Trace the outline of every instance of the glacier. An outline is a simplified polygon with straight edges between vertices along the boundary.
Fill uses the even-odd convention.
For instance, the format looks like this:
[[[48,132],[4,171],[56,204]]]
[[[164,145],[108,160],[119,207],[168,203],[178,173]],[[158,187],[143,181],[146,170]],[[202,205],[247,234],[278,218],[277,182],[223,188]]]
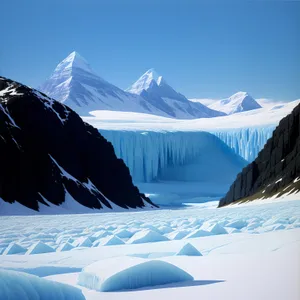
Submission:
[[[246,161],[236,154],[224,143],[214,135],[207,132],[174,132],[132,131],[110,130],[100,130],[100,132],[114,147],[115,152],[118,157],[123,159],[128,167],[133,178],[134,182],[150,182],[158,180],[169,181],[211,181],[217,171],[219,181],[229,181],[235,178],[236,174],[245,166]]]
[[[259,152],[264,146],[269,138],[271,137],[274,130],[276,126],[272,126],[260,127],[255,127],[235,129],[216,131],[209,131],[215,135],[219,138],[231,148],[233,149],[235,153],[239,155],[249,162],[252,162],[257,156]]]
[[[174,178],[175,175],[174,170],[181,174],[188,171],[183,171],[182,167],[188,165],[193,165],[198,166],[197,159],[205,154],[212,144],[216,145],[228,154],[231,160],[233,155],[222,144],[217,141],[219,139],[225,143],[236,154],[249,162],[255,159],[258,153],[263,147],[266,142],[271,136],[275,126],[267,126],[269,127],[245,128],[206,132],[202,131],[195,132],[163,131],[159,132],[149,131],[133,131],[111,130],[98,130],[106,139],[111,142],[118,157],[123,159],[128,167],[135,182],[150,182],[157,179],[170,180],[180,180],[195,181],[191,177],[195,177],[199,179],[200,175],[206,176],[214,170],[202,172],[203,167],[207,166],[207,162],[203,165],[199,165],[200,174],[196,176],[194,172],[189,176],[187,175]],[[236,175],[236,171],[228,171],[232,174]],[[181,166],[180,171],[178,167]],[[177,167],[177,170],[173,168]]]

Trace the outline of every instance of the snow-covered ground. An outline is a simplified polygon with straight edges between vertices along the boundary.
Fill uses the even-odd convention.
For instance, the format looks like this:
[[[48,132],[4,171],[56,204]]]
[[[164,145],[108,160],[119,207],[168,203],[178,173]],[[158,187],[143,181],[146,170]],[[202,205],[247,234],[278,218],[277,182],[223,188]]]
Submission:
[[[0,266],[75,286],[81,290],[86,299],[179,299],[186,296],[190,299],[299,299],[300,295],[299,283],[300,275],[300,195],[293,195],[286,198],[269,201],[262,201],[216,209],[217,201],[188,205],[179,209],[168,209],[149,211],[80,215],[34,216],[0,217],[0,252],[5,254],[0,255]],[[183,248],[189,242],[202,256],[188,256],[195,253],[190,246]],[[119,291],[130,287],[138,290]],[[154,276],[159,269],[161,276]],[[186,255],[175,255],[179,252]],[[104,292],[110,290],[115,292]]]
[[[189,120],[182,120],[174,119],[147,114],[127,112],[101,111],[92,111],[91,113],[94,117],[83,117],[83,120],[99,129],[114,130],[130,130],[142,131],[146,130],[151,131],[200,131],[223,130],[242,128],[258,127],[273,126],[278,124],[280,120],[292,111],[294,107],[300,103],[300,100],[296,100],[282,105],[267,107],[220,117]]]

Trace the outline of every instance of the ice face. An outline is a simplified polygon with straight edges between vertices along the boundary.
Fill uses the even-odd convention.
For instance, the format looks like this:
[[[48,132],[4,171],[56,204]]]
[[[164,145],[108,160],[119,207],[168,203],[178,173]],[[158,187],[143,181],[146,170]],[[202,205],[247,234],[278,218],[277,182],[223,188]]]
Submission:
[[[128,167],[135,182],[150,182],[157,179],[167,180],[194,181],[201,181],[228,182],[229,185],[236,175],[246,164],[244,160],[221,141],[212,134],[204,132],[166,132],[118,131],[100,130],[100,133],[109,141],[113,144],[115,152],[118,157],[122,158]],[[221,168],[224,172],[218,172]],[[218,175],[216,180],[216,173]]]
[[[218,131],[210,131],[215,135],[228,145],[228,146],[234,150],[234,152],[241,156],[245,159],[250,162],[254,160],[267,141],[272,135],[275,126],[267,126],[265,127],[255,127],[235,129]]]

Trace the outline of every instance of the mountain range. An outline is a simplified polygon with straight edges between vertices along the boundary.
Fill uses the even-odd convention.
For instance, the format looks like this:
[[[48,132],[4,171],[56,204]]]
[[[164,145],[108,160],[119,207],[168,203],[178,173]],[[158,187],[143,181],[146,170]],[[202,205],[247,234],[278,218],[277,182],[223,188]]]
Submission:
[[[166,80],[153,69],[150,69],[146,72],[130,87],[125,91],[108,82],[97,75],[89,64],[81,55],[74,51],[67,57],[63,61],[59,63],[52,74],[38,89],[50,97],[55,99],[69,106],[80,115],[85,116],[89,115],[91,111],[102,110],[136,112],[151,114],[167,117],[181,119],[210,118],[212,117],[223,116],[229,113],[243,111],[258,108],[260,107],[250,95],[242,93],[238,93],[230,98],[226,103],[222,99],[219,104],[208,107],[198,102],[189,101],[185,96],[179,93],[172,87],[168,84]]]

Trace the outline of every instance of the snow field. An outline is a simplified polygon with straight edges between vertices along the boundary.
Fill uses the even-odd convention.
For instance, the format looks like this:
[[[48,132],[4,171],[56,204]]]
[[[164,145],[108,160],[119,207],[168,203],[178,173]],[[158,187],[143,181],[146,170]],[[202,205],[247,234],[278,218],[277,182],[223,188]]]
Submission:
[[[300,259],[299,255],[300,245],[300,201],[274,201],[270,203],[262,201],[216,209],[217,202],[206,203],[188,206],[173,210],[165,209],[147,212],[108,213],[104,214],[9,217],[2,217],[0,223],[0,240],[3,250],[16,244],[27,249],[40,249],[39,253],[31,254],[18,253],[9,255],[0,255],[0,266],[47,278],[57,282],[69,284],[80,289],[87,300],[104,299],[116,300],[131,299],[181,299],[185,297],[192,299],[246,299],[299,300],[297,264]],[[41,253],[47,249],[44,245],[54,248],[55,252]],[[194,280],[189,277],[181,276],[182,272],[188,273]],[[196,233],[200,235],[192,237]]]
[[[241,233],[255,234],[273,231],[300,228],[300,201],[277,202],[275,201],[264,205],[251,205],[251,209],[248,209],[249,205],[239,205],[220,209],[216,209],[217,202],[213,202],[188,206],[182,209],[172,211],[165,209],[156,211],[100,214],[52,216],[2,217],[0,223],[0,252],[2,256],[15,254],[28,256],[43,253],[74,251],[78,249],[104,247],[118,245],[131,245],[149,243],[157,243],[180,240],[186,241],[219,235],[229,235]],[[72,221],[72,228],[69,226]]]

